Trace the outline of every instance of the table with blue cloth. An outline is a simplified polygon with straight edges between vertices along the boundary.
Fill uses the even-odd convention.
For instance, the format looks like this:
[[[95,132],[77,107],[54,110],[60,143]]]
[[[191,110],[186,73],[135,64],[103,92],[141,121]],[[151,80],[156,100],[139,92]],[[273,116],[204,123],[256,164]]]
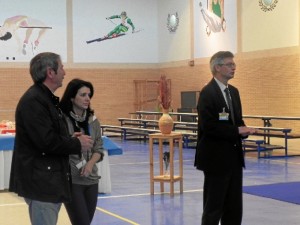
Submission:
[[[115,155],[119,155],[123,153],[121,148],[106,136],[102,136],[103,141],[104,155],[104,159],[99,163],[97,163],[98,169],[98,173],[101,178],[99,181],[98,190],[99,193],[111,193],[111,180],[110,176],[109,157],[107,156]]]
[[[11,167],[12,155],[13,153],[15,136],[11,134],[0,135],[0,190],[8,189],[9,185],[9,180]],[[103,162],[97,163],[99,174],[101,178],[99,182],[99,193],[111,193],[111,181],[110,176],[109,159],[108,155],[119,155],[123,153],[121,148],[107,137],[103,136],[103,140],[104,154],[105,156]]]
[[[5,135],[0,135],[0,190],[7,189],[9,185],[9,180],[11,167],[12,155],[12,151],[14,147],[14,139],[15,139],[14,135],[10,134],[3,134]]]

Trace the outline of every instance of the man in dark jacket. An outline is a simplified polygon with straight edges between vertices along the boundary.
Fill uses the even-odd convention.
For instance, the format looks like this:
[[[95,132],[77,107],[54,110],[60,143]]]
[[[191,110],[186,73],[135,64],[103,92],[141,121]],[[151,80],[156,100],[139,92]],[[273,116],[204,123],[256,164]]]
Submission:
[[[256,131],[254,129],[246,127],[242,117],[242,108],[238,90],[227,82],[234,77],[236,66],[233,60],[234,56],[231,52],[221,51],[213,55],[210,61],[210,66],[213,78],[201,91],[197,108],[198,110],[198,139],[195,160],[195,164],[196,168],[204,172],[204,182],[203,205],[202,225],[218,225],[220,220],[222,225],[241,225],[242,217],[242,168],[245,166],[241,140]]]
[[[15,142],[11,170],[9,190],[16,193],[24,198],[29,207],[30,220],[33,225],[55,225],[62,202],[70,201],[70,176],[68,160],[68,155],[72,154],[76,154],[80,155],[82,151],[86,151],[92,147],[93,143],[92,139],[88,136],[77,133],[72,137],[68,135],[65,124],[60,110],[58,107],[59,98],[53,94],[57,88],[61,87],[65,73],[60,56],[54,53],[47,52],[36,55],[30,62],[30,73],[34,83],[25,93],[21,98],[16,109],[16,131]]]

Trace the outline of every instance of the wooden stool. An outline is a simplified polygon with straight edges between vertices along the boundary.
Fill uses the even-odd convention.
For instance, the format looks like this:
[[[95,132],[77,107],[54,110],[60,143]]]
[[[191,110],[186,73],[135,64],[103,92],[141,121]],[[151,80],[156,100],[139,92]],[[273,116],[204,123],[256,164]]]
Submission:
[[[154,192],[154,182],[160,182],[160,191],[164,193],[164,182],[169,182],[170,184],[170,195],[173,196],[174,194],[174,182],[179,181],[180,181],[180,193],[183,193],[183,169],[182,146],[182,134],[180,133],[175,133],[167,134],[167,135],[159,133],[154,133],[156,134],[149,134],[149,144],[150,152],[149,150],[150,162],[150,191],[153,196]],[[170,174],[171,175],[166,176],[162,173],[164,173],[163,165],[164,167],[163,158],[163,140],[167,140],[169,144],[170,158],[169,166]],[[157,139],[159,143],[159,164],[160,172],[158,176],[154,176],[154,172],[153,151],[153,142],[156,138]],[[178,139],[179,151],[179,175],[175,176],[174,175],[174,141]]]

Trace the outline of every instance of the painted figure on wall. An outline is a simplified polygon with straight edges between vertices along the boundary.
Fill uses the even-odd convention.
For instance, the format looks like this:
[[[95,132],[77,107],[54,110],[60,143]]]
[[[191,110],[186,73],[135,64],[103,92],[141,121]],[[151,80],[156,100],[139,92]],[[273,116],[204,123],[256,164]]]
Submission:
[[[87,44],[97,41],[99,42],[100,41],[106,40],[118,37],[125,35],[128,31],[131,26],[132,32],[133,33],[137,32],[136,30],[135,32],[135,27],[132,21],[128,16],[127,18],[127,14],[124,10],[120,15],[115,15],[105,18],[110,21],[114,24],[116,25],[116,27],[106,35],[104,37],[95,39],[93,40],[87,41]],[[119,24],[116,23],[112,21],[114,19],[121,19],[121,23]]]
[[[107,38],[111,37],[115,37],[119,35],[128,31],[129,29],[129,25],[130,25],[132,29],[132,33],[134,32],[135,28],[134,24],[133,24],[131,19],[127,17],[127,13],[124,11],[119,15],[115,15],[105,18],[108,20],[117,19],[115,18],[121,19],[121,23],[118,25],[110,32],[106,35],[103,37]]]
[[[200,1],[199,5],[201,9],[201,13],[203,17],[203,18],[207,25],[206,30],[206,32],[208,36],[213,32],[219,32],[223,31],[223,33],[226,29],[226,22],[224,16],[224,0],[208,0],[207,7],[207,9],[203,8],[202,4]]]
[[[47,29],[52,29],[51,27],[47,27],[43,22],[37,19],[31,18],[27,16],[22,15],[18,15],[6,19],[3,24],[0,28],[0,40],[5,41],[6,41],[14,37],[17,42],[18,46],[18,52],[20,52],[24,55],[31,53],[34,55],[37,53],[37,50],[40,43],[40,40],[45,33]],[[23,42],[18,35],[16,31],[20,29],[26,29],[26,33]],[[34,29],[39,29],[39,31],[37,36],[38,37],[31,41],[31,37]]]

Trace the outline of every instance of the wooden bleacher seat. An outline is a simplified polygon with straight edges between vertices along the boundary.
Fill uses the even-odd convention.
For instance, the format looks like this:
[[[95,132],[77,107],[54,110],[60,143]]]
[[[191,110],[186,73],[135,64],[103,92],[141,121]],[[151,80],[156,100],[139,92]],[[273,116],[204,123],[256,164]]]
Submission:
[[[282,155],[286,157],[289,156],[288,151],[288,139],[300,138],[300,135],[291,133],[292,129],[290,128],[267,127],[252,127],[258,130],[257,132],[251,135],[250,136],[250,137],[254,136],[258,136],[263,137],[263,140],[254,140],[248,140],[246,139],[243,143],[243,144],[245,148],[243,149],[256,149],[258,153],[258,158],[260,158],[260,152],[263,151],[272,151],[278,149],[282,149],[286,152]],[[284,140],[284,145],[273,145],[269,142],[272,137],[279,138],[283,138]],[[250,142],[252,141],[252,143],[248,143]]]
[[[122,118],[118,118],[119,121],[121,126],[131,126],[142,127],[147,129],[152,128],[158,128],[158,120],[148,119],[140,119]],[[195,122],[190,122],[174,121],[174,131],[178,130],[182,130],[197,131],[197,125],[199,125]]]
[[[257,157],[262,159],[261,154],[263,152],[265,153],[263,158],[270,157],[271,157],[272,154],[270,153],[274,150],[279,149],[285,149],[284,146],[278,145],[265,144],[265,141],[263,140],[258,140],[244,139],[242,143],[243,145],[243,147],[244,153],[249,152],[257,152]]]
[[[300,134],[291,133],[292,129],[290,128],[285,128],[269,127],[252,127],[258,129],[258,132],[250,136],[261,136],[264,140],[255,140],[252,143],[248,140],[243,142],[243,147],[249,151],[258,151],[258,156],[260,159],[260,152],[268,152],[272,151],[276,149],[283,149],[285,152],[284,156],[288,156],[288,145],[287,140],[290,139],[300,138]],[[140,116],[138,119],[128,118],[118,118],[121,125],[120,126],[112,125],[102,125],[102,133],[107,132],[119,133],[124,140],[135,137],[144,141],[148,139],[148,135],[152,133],[159,133],[158,124],[158,119],[145,119]],[[190,122],[174,121],[174,127],[173,131],[182,133],[183,137],[184,147],[195,147],[195,143],[197,140],[197,134],[198,126],[197,122]],[[272,137],[284,139],[284,145],[273,145],[269,142]],[[135,114],[144,115],[152,114],[156,115],[160,115],[162,113],[157,112],[139,111]],[[179,113],[171,113],[176,115]],[[260,143],[262,141],[265,143]]]
[[[119,126],[111,125],[101,125],[102,132],[103,136],[107,131],[111,132],[115,132],[120,133],[123,140],[127,140],[128,139],[128,135],[133,136],[138,136],[142,139],[145,140],[148,138],[147,136],[152,133],[157,133],[161,132],[159,130],[142,128],[136,127]]]
[[[128,140],[128,136],[137,136],[141,137],[138,139],[146,140],[148,139],[148,135],[152,133],[159,133],[161,132],[157,129],[149,129],[137,127],[118,126],[116,125],[101,125],[102,133],[102,135],[106,135],[106,132],[120,133],[123,140]],[[197,137],[197,133],[191,132],[179,132],[183,135],[184,147],[189,147],[190,142],[195,142]]]

